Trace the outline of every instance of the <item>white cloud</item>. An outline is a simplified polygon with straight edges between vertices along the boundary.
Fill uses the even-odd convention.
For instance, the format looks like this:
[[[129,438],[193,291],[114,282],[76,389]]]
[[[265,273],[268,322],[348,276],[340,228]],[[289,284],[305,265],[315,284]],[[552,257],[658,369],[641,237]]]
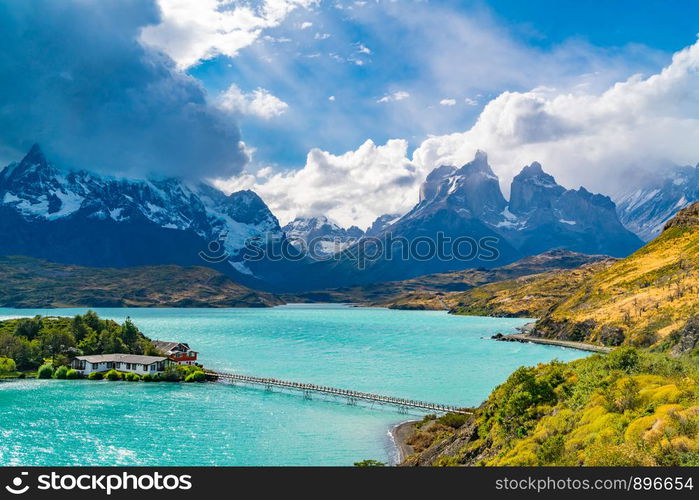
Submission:
[[[478,105],[478,101],[470,98],[469,97],[465,97],[467,98],[464,98],[464,103],[467,105],[472,106],[476,106]]]
[[[695,164],[699,159],[699,42],[674,55],[670,64],[660,72],[647,78],[636,75],[597,94],[578,91],[561,93],[549,88],[538,88],[528,92],[504,92],[485,106],[474,126],[465,132],[429,138],[413,153],[413,161],[422,171],[445,163],[459,165],[471,159],[476,149],[487,150],[493,168],[503,181],[503,187],[507,188],[512,177],[525,165],[537,160],[560,181],[570,187],[582,185],[600,192],[610,194],[628,184],[628,170],[673,164]]]
[[[336,99],[337,98],[333,95],[332,95],[328,97],[328,100],[332,102],[334,102]]]
[[[313,23],[311,22],[305,21],[307,22],[303,22],[299,25],[299,29],[304,30],[309,28],[313,26]]]
[[[325,40],[331,37],[331,35],[327,33],[321,33],[319,32],[314,35],[314,39],[319,40]]]
[[[378,103],[384,103],[389,102],[400,101],[406,99],[410,97],[409,93],[405,91],[396,91],[385,95],[376,101]]]
[[[445,98],[447,99],[442,99],[439,104],[443,106],[455,106],[456,104],[456,100],[452,98]]]
[[[141,33],[141,41],[164,52],[174,59],[180,68],[185,69],[196,64],[200,61],[210,59],[220,55],[235,57],[240,50],[252,44],[260,35],[263,30],[278,26],[292,10],[299,8],[305,8],[315,4],[318,0],[264,0],[256,7],[241,0],[157,0],[162,14],[162,22],[157,25],[145,27]]]
[[[219,99],[219,104],[225,109],[231,110],[238,113],[255,116],[265,119],[270,119],[274,117],[279,116],[287,110],[288,104],[272,94],[264,88],[258,88],[249,93],[245,93],[233,83],[226,91],[222,93]]]
[[[360,42],[357,46],[357,49],[359,53],[369,55],[373,52],[367,47],[361,43]]]
[[[261,196],[283,223],[299,215],[327,215],[345,226],[355,224],[365,229],[380,214],[406,212],[418,201],[418,186],[426,174],[420,171],[407,159],[408,145],[405,140],[390,140],[384,145],[376,145],[369,139],[356,150],[340,155],[336,155],[317,149],[310,150],[304,167],[298,170],[274,174],[263,178],[258,174],[245,174],[227,181],[217,181],[217,186],[227,191],[242,189],[253,189]]]
[[[486,105],[473,127],[466,131],[427,138],[409,157],[407,141],[395,139],[380,147],[368,140],[357,149],[338,156],[316,149],[311,150],[304,167],[298,170],[261,177],[248,174],[218,184],[228,190],[244,185],[257,191],[284,221],[298,214],[325,214],[345,225],[356,224],[364,227],[380,214],[404,212],[417,202],[418,186],[434,167],[444,164],[461,165],[472,159],[477,148],[488,151],[490,164],[501,179],[503,189],[507,192],[511,178],[526,164],[537,160],[564,185],[573,188],[583,185],[592,190],[609,194],[638,176],[638,171],[629,176],[628,168],[651,168],[661,165],[698,163],[699,154],[699,41],[692,46],[675,54],[670,64],[660,72],[647,78],[636,76],[615,84],[601,93],[558,93],[550,89],[540,88],[527,92],[504,92]]]

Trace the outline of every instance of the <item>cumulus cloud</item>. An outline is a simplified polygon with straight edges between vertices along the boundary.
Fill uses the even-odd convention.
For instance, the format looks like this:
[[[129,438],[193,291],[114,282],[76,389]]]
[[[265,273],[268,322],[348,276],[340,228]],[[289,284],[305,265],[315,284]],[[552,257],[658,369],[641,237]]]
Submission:
[[[220,96],[220,105],[224,108],[242,114],[256,116],[263,119],[270,119],[281,115],[288,109],[288,104],[272,94],[267,90],[263,88],[258,88],[249,93],[244,93],[237,85],[233,84]]]
[[[407,159],[408,145],[405,140],[389,140],[385,145],[377,145],[368,140],[357,149],[338,156],[318,149],[311,150],[308,154],[305,166],[298,170],[272,174],[266,169],[264,175],[248,173],[227,181],[219,181],[216,185],[225,190],[254,189],[270,206],[283,223],[297,216],[316,215],[327,215],[345,226],[356,225],[365,228],[380,214],[406,212],[417,202],[419,184],[426,174]]]
[[[396,91],[389,94],[387,94],[380,98],[375,102],[379,103],[383,103],[399,101],[406,99],[410,97],[409,93],[405,91]]]
[[[317,0],[262,0],[256,7],[251,3],[239,0],[157,0],[162,14],[162,23],[144,28],[141,34],[141,41],[159,49],[175,60],[180,68],[187,68],[201,61],[213,58],[219,55],[234,57],[242,49],[250,45],[258,39],[263,30],[279,26],[289,13],[298,8],[305,8],[317,3]]]
[[[456,100],[452,98],[448,98],[440,100],[440,105],[445,106],[455,106],[456,104]]]
[[[148,0],[102,0],[98,2],[67,2],[60,0],[8,0],[0,3],[0,46],[4,47],[0,61],[0,146],[16,157],[26,151],[33,142],[39,142],[54,162],[65,166],[129,174],[152,172],[185,176],[223,176],[237,174],[247,159],[240,145],[240,134],[232,115],[208,103],[206,93],[197,81],[179,71],[167,56],[145,49],[137,40],[141,27],[159,22],[158,10]]]
[[[503,187],[507,188],[510,180],[524,165],[536,160],[565,184],[574,187],[582,184],[598,191],[611,194],[628,184],[628,169],[653,169],[659,165],[695,164],[699,158],[699,42],[673,55],[670,65],[648,78],[637,75],[615,84],[600,94],[577,92],[558,93],[555,89],[540,88],[527,92],[504,92],[486,105],[474,126],[465,132],[430,138],[424,141],[414,153],[412,161],[422,169],[444,164],[461,164],[469,160],[477,149],[487,150],[493,167],[503,180]]]
[[[228,189],[244,185],[259,192],[275,212],[285,219],[301,214],[326,214],[345,225],[356,224],[363,226],[381,214],[405,212],[417,202],[418,186],[432,169],[440,165],[461,165],[471,160],[477,149],[487,150],[492,167],[501,179],[503,190],[507,193],[511,179],[525,165],[537,160],[564,185],[573,188],[583,185],[595,191],[613,195],[616,190],[628,187],[630,179],[638,178],[639,169],[663,168],[675,164],[696,164],[699,159],[699,42],[674,55],[670,64],[658,73],[646,78],[637,75],[618,83],[599,93],[563,93],[542,86],[527,92],[504,92],[486,105],[473,127],[466,131],[427,138],[410,156],[406,140],[391,140],[381,147],[368,140],[357,149],[338,156],[315,149],[309,153],[305,166],[300,170],[261,177],[249,174],[220,185]]]
[[[303,22],[299,25],[299,29],[304,30],[309,28],[313,26],[313,23],[308,21],[304,22]]]

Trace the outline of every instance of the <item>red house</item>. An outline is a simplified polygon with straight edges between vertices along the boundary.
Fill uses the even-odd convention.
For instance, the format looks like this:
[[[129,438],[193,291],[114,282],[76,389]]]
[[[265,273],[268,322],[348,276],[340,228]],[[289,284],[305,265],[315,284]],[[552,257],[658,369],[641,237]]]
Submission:
[[[196,364],[198,352],[191,350],[187,343],[163,341],[157,340],[151,341],[155,347],[166,355],[173,364],[184,365],[191,365]]]

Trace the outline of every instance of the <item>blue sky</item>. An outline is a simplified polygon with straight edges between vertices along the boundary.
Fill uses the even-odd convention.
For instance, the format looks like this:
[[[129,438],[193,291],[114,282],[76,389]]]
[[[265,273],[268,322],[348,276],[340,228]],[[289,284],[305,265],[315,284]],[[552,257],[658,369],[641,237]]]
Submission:
[[[476,119],[484,104],[505,90],[525,90],[542,85],[567,87],[587,72],[597,72],[595,84],[602,86],[636,72],[651,73],[666,63],[673,52],[694,42],[699,28],[699,3],[658,1],[576,2],[494,0],[456,3],[428,2],[370,3],[347,10],[337,8],[336,2],[323,2],[315,8],[294,10],[278,28],[266,30],[256,43],[241,50],[235,58],[221,56],[201,62],[187,70],[213,93],[223,92],[232,82],[247,93],[261,86],[289,105],[288,111],[274,120],[247,116],[240,117],[243,140],[255,149],[254,162],[292,168],[301,166],[313,146],[338,154],[355,148],[369,138],[380,144],[391,138],[406,138],[413,148],[427,136],[467,129]],[[545,67],[541,74],[530,74],[517,64],[517,54],[511,60],[498,54],[494,63],[511,64],[513,75],[499,68],[490,68],[475,46],[470,54],[458,41],[435,33],[444,17],[461,18],[480,27],[474,38],[490,36],[504,39],[503,47],[514,46],[538,60],[551,56],[558,68]],[[454,58],[456,82],[449,82],[448,70],[436,76],[424,63],[427,57]],[[399,91],[407,92],[411,96],[401,101],[377,103],[383,96]],[[463,79],[461,75],[469,72],[469,63],[487,74]],[[454,106],[439,105],[441,99],[456,99]],[[411,17],[427,13],[423,24]],[[359,52],[360,44],[371,51],[370,55]],[[299,30],[303,22],[314,24]],[[424,53],[437,49],[441,54]]]
[[[254,189],[284,223],[295,216],[328,215],[343,225],[365,227],[381,214],[406,212],[417,202],[419,186],[430,170],[442,164],[463,165],[479,149],[486,150],[506,196],[512,177],[525,165],[538,160],[564,187],[589,189],[614,196],[642,171],[648,174],[699,162],[699,2],[674,0],[615,1],[487,0],[457,2],[416,0],[7,0],[0,1],[0,96],[0,160],[5,164],[19,157],[38,141],[56,165],[131,176],[176,176],[211,182],[225,191]]]

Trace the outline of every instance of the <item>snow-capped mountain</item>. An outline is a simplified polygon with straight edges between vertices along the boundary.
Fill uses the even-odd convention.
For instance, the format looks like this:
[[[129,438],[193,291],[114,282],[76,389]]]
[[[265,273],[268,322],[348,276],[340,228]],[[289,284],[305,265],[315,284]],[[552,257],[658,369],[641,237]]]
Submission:
[[[385,231],[386,229],[401,218],[401,214],[385,214],[378,217],[373,222],[367,229],[365,232],[365,236],[369,237],[373,237],[378,235]]]
[[[365,233],[355,225],[346,229],[341,227],[335,222],[325,216],[316,216],[314,217],[298,217],[282,228],[290,242],[300,249],[306,249],[311,257],[323,257],[334,254],[360,239]]]
[[[569,190],[556,183],[554,177],[546,173],[537,161],[526,167],[512,180],[509,202],[502,195],[498,178],[488,163],[486,153],[479,151],[471,162],[458,169],[452,166],[442,166],[431,171],[421,189],[419,203],[411,212],[394,224],[392,231],[412,220],[421,220],[441,211],[447,211],[453,217],[479,221],[523,255],[535,255],[556,247],[584,253],[625,256],[641,246],[641,241],[621,224],[615,212],[615,205],[609,197],[591,193],[582,187],[577,190]]]
[[[510,201],[505,199],[500,188],[499,180],[488,163],[486,153],[479,151],[473,160],[459,168],[452,166],[439,166],[428,175],[420,191],[420,201],[412,210],[374,235],[387,242],[379,259],[365,259],[358,268],[356,256],[376,253],[374,247],[367,249],[362,240],[345,251],[348,258],[325,264],[329,267],[318,276],[331,275],[336,286],[405,279],[420,275],[478,267],[495,267],[507,264],[525,256],[539,254],[552,249],[564,249],[581,253],[626,256],[643,245],[639,238],[622,226],[617,216],[615,204],[606,196],[590,193],[586,189],[568,190],[561,186],[536,162],[524,168],[512,181]],[[466,238],[479,243],[472,254],[464,251],[470,244],[458,248],[459,255],[455,258],[456,247],[446,245],[446,256],[435,253],[429,259],[419,256],[429,250],[429,242],[438,242],[441,236],[455,242]],[[406,256],[400,242],[409,242],[412,251]],[[485,241],[489,241],[487,249],[480,245]],[[488,250],[494,247],[497,251],[492,254]],[[420,241],[422,246],[413,243]]]
[[[524,168],[512,181],[510,200],[497,219],[490,218],[485,222],[525,255],[535,255],[553,248],[560,248],[588,254],[600,254],[622,257],[629,254],[641,246],[642,242],[622,225],[617,216],[615,204],[608,196],[590,193],[583,186],[576,190],[567,189],[557,184],[553,176],[546,173],[537,161]]]
[[[621,222],[645,241],[649,241],[660,234],[666,222],[672,218],[678,211],[692,203],[699,200],[699,164],[694,167],[690,166],[676,167],[670,170],[666,176],[657,175],[650,179],[645,179],[641,185],[633,187],[616,198],[617,209]]]
[[[59,262],[100,266],[127,266],[151,264],[213,265],[229,274],[263,278],[267,275],[265,262],[245,262],[246,242],[253,240],[271,244],[282,244],[286,238],[276,218],[261,199],[251,191],[241,191],[228,195],[204,183],[190,184],[174,178],[137,180],[105,177],[84,171],[67,171],[56,168],[46,158],[36,144],[20,162],[11,164],[0,172],[0,254],[19,254],[43,258]]]

